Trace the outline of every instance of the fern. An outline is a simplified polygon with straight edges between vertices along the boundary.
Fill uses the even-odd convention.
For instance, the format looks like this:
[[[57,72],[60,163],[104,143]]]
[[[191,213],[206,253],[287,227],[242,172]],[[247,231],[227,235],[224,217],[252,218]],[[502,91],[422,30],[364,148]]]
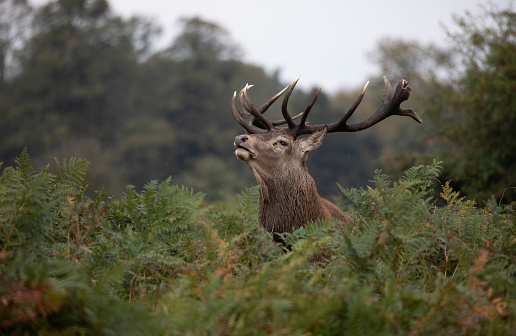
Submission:
[[[261,228],[258,222],[258,186],[253,186],[255,187],[248,188],[236,196],[236,202],[232,203],[227,209],[229,210],[224,212],[212,209],[206,214],[206,219],[212,223],[213,227],[219,230],[221,236],[229,239],[239,239],[243,238],[242,233],[244,236],[253,235],[259,232]]]
[[[61,193],[60,197],[67,194],[70,195],[75,195],[77,193],[83,194],[85,188],[83,184],[87,169],[90,163],[87,160],[79,158],[70,158],[69,160],[63,159],[61,163],[58,159],[55,159],[56,169],[56,173],[54,177],[54,183],[61,186],[61,190],[59,190]]]
[[[50,229],[53,218],[53,214],[49,206],[53,202],[47,187],[50,185],[51,179],[48,173],[44,172],[37,174],[32,166],[30,156],[25,148],[16,162],[19,166],[15,169],[7,167],[2,174],[1,180],[2,186],[2,199],[0,202],[0,216],[1,226],[0,237],[4,251],[9,247],[21,246],[29,243],[33,245],[41,243],[45,240]]]
[[[259,186],[253,186],[255,187],[248,188],[241,194],[237,196],[238,203],[238,207],[241,216],[257,223],[258,219],[257,215],[258,213],[258,200]]]
[[[427,190],[436,182],[439,175],[442,169],[442,162],[434,160],[431,165],[420,165],[410,168],[405,171],[403,176],[399,179],[398,184],[410,190]]]
[[[292,248],[286,251],[259,225],[257,215],[258,187],[248,189],[222,209],[206,204],[202,194],[173,184],[171,179],[148,182],[140,192],[130,185],[122,198],[104,197],[102,190],[93,201],[83,194],[86,161],[78,159],[62,160],[52,175],[50,166],[39,173],[33,168],[26,150],[19,156],[17,168],[5,167],[0,177],[0,236],[3,250],[0,255],[0,325],[2,332],[13,334],[42,333],[183,335],[194,334],[306,334],[311,335],[367,334],[396,335],[419,334],[489,334],[510,335],[516,326],[516,229],[515,208],[490,201],[484,209],[478,209],[473,201],[467,200],[445,183],[442,187],[443,206],[432,198],[432,188],[440,168],[438,163],[410,168],[398,181],[392,181],[379,171],[367,189],[342,189],[357,207],[350,213],[352,221],[343,225],[330,220],[316,221],[283,236]]]
[[[23,182],[32,179],[35,174],[35,170],[32,164],[32,161],[28,152],[28,149],[25,147],[21,153],[20,156],[15,159],[15,162],[18,167],[17,170],[20,174]]]

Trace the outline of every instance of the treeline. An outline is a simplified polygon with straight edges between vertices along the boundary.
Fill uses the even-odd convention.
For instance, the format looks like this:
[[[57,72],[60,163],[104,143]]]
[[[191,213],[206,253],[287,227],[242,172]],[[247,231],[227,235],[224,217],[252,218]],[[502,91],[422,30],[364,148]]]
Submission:
[[[103,187],[109,194],[120,195],[128,183],[140,188],[149,180],[172,177],[175,182],[206,192],[208,200],[220,200],[256,183],[246,167],[233,158],[233,137],[244,132],[233,119],[230,110],[230,100],[233,92],[247,83],[255,84],[252,94],[256,102],[262,102],[287,84],[280,81],[277,73],[267,73],[263,68],[243,62],[241,49],[221,26],[197,17],[182,19],[181,32],[166,48],[157,51],[153,44],[161,29],[144,17],[125,19],[112,12],[106,0],[56,0],[38,8],[30,8],[26,1],[5,0],[0,3],[2,25],[0,31],[0,160],[11,166],[24,147],[29,149],[37,166],[42,167],[56,158],[84,157],[92,162],[86,179],[89,184]],[[323,195],[338,193],[337,183],[346,186],[363,186],[371,179],[374,169],[381,166],[395,172],[415,163],[444,157],[444,179],[453,179],[454,186],[476,198],[487,199],[493,194],[499,199],[507,187],[516,186],[514,137],[515,43],[512,11],[488,10],[482,15],[493,18],[494,27],[471,25],[475,18],[467,17],[456,22],[461,30],[454,40],[459,49],[444,50],[410,41],[387,40],[379,44],[374,54],[383,71],[373,78],[373,82],[356,118],[364,118],[375,110],[383,92],[382,74],[386,74],[394,82],[406,77],[414,91],[406,107],[414,107],[426,122],[422,127],[405,118],[390,118],[374,129],[355,134],[341,134],[327,138],[325,145],[311,155],[309,166]],[[340,92],[332,96],[322,94],[311,116],[314,122],[334,121],[350,106],[360,89]],[[302,111],[312,96],[316,88],[309,90],[296,89],[291,100],[291,111]],[[515,193],[509,189],[503,200],[515,199]]]
[[[0,107],[2,112],[0,158],[9,165],[25,146],[33,153],[35,162],[43,166],[55,158],[84,157],[93,163],[88,175],[88,183],[98,186],[102,184],[109,193],[120,193],[127,183],[141,188],[147,180],[168,178],[171,174],[174,180],[207,192],[210,199],[220,197],[223,193],[232,194],[255,183],[251,174],[233,156],[233,138],[244,131],[233,119],[230,108],[231,95],[249,82],[255,84],[252,97],[258,102],[267,99],[285,85],[273,74],[267,74],[262,68],[241,62],[239,48],[222,27],[195,17],[181,20],[182,31],[167,49],[155,51],[151,47],[159,29],[143,17],[124,20],[111,11],[106,1],[51,1],[32,14],[31,34],[13,56],[13,70],[1,80]],[[372,160],[380,151],[374,136],[359,136],[328,145],[327,151],[342,157],[334,162],[322,160],[317,169],[322,180],[321,186],[336,186],[336,180],[346,185],[351,181],[366,182],[372,169]],[[322,96],[316,108],[329,118],[336,118],[347,106],[332,108],[329,96]],[[302,110],[313,94],[299,89],[293,96],[292,109]],[[3,6],[26,6],[21,2],[6,1]],[[352,169],[357,164],[371,169]],[[324,175],[332,176],[324,182]]]

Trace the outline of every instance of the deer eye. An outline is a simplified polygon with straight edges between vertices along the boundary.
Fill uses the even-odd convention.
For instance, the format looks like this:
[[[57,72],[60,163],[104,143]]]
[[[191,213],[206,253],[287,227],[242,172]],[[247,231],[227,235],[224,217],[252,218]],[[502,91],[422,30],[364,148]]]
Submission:
[[[279,143],[283,146],[287,146],[288,144],[284,141],[280,140]]]

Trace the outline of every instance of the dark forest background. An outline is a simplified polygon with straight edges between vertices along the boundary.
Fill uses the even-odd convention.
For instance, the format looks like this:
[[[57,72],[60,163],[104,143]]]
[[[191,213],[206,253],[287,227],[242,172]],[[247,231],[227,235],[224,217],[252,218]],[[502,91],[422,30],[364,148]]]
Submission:
[[[231,116],[230,103],[233,92],[248,83],[253,83],[252,98],[258,105],[287,84],[279,80],[281,68],[271,74],[258,65],[243,62],[241,47],[222,26],[199,17],[187,17],[178,22],[182,31],[166,48],[156,51],[155,44],[161,28],[145,17],[123,18],[111,10],[107,0],[56,0],[35,9],[22,0],[0,0],[0,159],[5,167],[14,164],[14,160],[26,146],[37,166],[43,167],[57,158],[83,157],[92,162],[86,178],[93,190],[103,189],[108,195],[121,195],[127,183],[140,188],[152,179],[162,180],[171,175],[175,184],[184,185],[206,193],[206,200],[222,202],[247,187],[256,184],[251,172],[233,156],[233,138],[244,131]],[[371,61],[380,65],[381,73],[371,76],[371,84],[354,120],[363,119],[376,110],[383,93],[382,75],[387,72],[393,85],[405,77],[413,89],[411,98],[403,107],[413,107],[425,121],[420,126],[409,118],[393,117],[370,129],[360,133],[330,135],[323,146],[311,154],[308,165],[321,193],[328,196],[340,194],[337,184],[347,187],[365,186],[379,168],[395,175],[414,164],[431,162],[434,158],[443,162],[442,184],[451,179],[453,187],[481,203],[493,195],[503,202],[516,200],[516,62],[516,15],[513,10],[490,7],[483,9],[482,20],[467,13],[458,13],[452,33],[442,32],[450,47],[445,48],[392,38],[383,39],[371,53]],[[347,110],[362,88],[357,88],[328,95],[323,92],[310,116],[312,123],[332,122]],[[290,111],[303,111],[317,88],[296,89],[291,100]],[[279,105],[271,111],[271,118],[279,118]]]

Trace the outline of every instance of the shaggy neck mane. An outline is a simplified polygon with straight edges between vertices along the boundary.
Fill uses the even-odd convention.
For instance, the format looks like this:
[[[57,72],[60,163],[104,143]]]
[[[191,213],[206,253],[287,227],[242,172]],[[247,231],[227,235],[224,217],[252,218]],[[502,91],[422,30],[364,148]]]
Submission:
[[[322,217],[322,207],[320,198],[318,194],[314,180],[309,174],[305,165],[299,169],[292,171],[288,171],[278,175],[273,179],[263,179],[259,176],[256,176],[260,186],[259,201],[259,219],[263,226],[270,232],[289,232],[302,226],[308,222]]]

